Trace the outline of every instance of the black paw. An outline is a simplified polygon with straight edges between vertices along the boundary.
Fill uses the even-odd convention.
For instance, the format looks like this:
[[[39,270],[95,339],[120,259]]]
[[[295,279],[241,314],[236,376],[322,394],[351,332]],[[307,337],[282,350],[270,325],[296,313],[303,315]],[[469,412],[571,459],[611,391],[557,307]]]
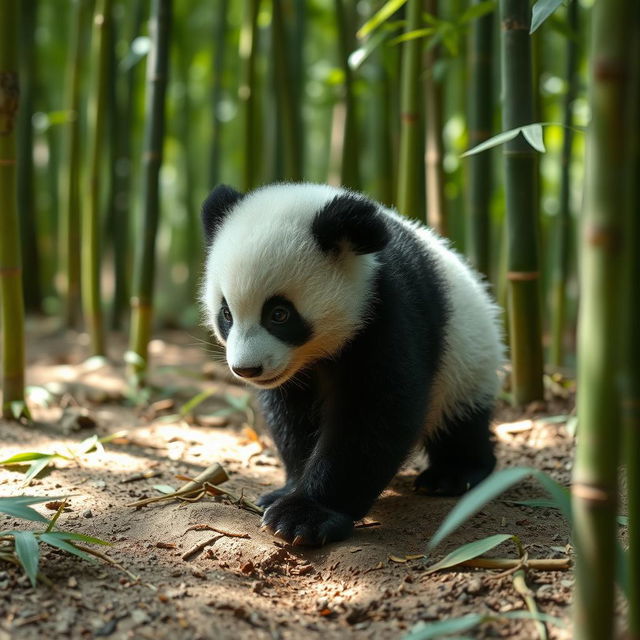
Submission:
[[[295,545],[318,546],[334,541],[343,540],[349,536],[353,528],[353,521],[351,517],[323,506],[316,502],[303,496],[292,494],[281,497],[275,501],[264,513],[262,522],[275,536]]]
[[[285,485],[280,488],[270,492],[266,493],[259,497],[256,503],[257,505],[266,509],[277,500],[293,491],[293,487],[289,485]]]
[[[491,473],[493,466],[489,467],[482,467],[474,469],[448,469],[428,468],[415,479],[414,486],[415,490],[422,494],[434,496],[459,496],[478,484]]]

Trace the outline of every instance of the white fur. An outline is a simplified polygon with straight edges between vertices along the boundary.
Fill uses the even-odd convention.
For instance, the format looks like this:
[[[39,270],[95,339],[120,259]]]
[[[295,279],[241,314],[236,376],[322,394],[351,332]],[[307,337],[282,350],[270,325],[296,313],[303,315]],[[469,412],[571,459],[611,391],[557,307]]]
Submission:
[[[208,253],[201,297],[207,323],[221,340],[216,321],[222,296],[226,299],[234,320],[226,345],[228,362],[231,367],[263,365],[265,380],[278,376],[276,383],[260,385],[260,379],[251,381],[261,386],[277,386],[311,361],[321,357],[334,355],[356,332],[365,322],[365,309],[377,263],[374,255],[357,255],[345,249],[337,257],[320,251],[310,232],[313,219],[318,210],[342,191],[328,186],[311,184],[283,185],[266,187],[246,195],[223,222]],[[293,348],[281,343],[260,326],[260,313],[265,299],[278,294],[285,295],[315,330],[311,341],[301,347]]]
[[[207,323],[221,340],[216,321],[222,296],[226,299],[235,320],[226,344],[229,365],[238,367],[263,365],[263,380],[276,377],[275,381],[267,384],[254,381],[259,386],[272,387],[282,383],[305,365],[320,357],[335,355],[366,321],[365,315],[372,279],[378,266],[375,255],[357,255],[345,249],[339,256],[328,255],[319,250],[310,232],[313,217],[328,201],[346,191],[329,186],[310,184],[280,184],[266,187],[246,195],[223,222],[208,253],[201,296]],[[503,357],[498,319],[499,309],[491,300],[482,281],[447,243],[425,227],[407,220],[392,210],[381,208],[384,213],[398,220],[418,236],[426,252],[434,258],[444,278],[451,307],[446,336],[447,347],[431,396],[427,428],[437,428],[443,415],[455,416],[465,409],[490,404],[498,389],[497,369]],[[270,335],[259,323],[264,300],[278,294],[287,296],[314,329],[313,340],[299,348],[289,347]]]

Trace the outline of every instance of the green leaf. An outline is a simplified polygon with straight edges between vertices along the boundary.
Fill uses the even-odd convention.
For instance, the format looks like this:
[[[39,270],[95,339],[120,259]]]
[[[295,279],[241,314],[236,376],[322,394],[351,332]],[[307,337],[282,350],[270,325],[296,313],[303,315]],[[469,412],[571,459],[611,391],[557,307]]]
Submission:
[[[389,0],[356,32],[356,37],[360,39],[364,38],[382,24],[400,8],[404,5],[407,0]]]
[[[534,5],[532,9],[532,17],[531,21],[530,34],[534,33],[545,20],[561,5],[563,0],[538,0]]]
[[[12,417],[16,420],[18,420],[23,417],[29,417],[29,412],[25,402],[26,401],[20,400],[16,401],[13,401],[9,403],[10,408]]]
[[[430,27],[418,29],[403,33],[403,34],[389,41],[390,46],[415,39],[429,36],[435,34],[435,28]]]
[[[134,351],[129,350],[124,353],[124,361],[128,364],[138,366],[145,366],[145,362],[144,358]]]
[[[563,486],[558,483],[545,473],[537,469],[533,469],[532,474],[540,483],[545,490],[550,494],[552,499],[567,521],[571,524],[572,522],[571,497],[569,489]]]
[[[96,448],[99,442],[98,437],[95,433],[81,442],[78,446],[73,448],[73,452],[75,456],[83,455],[90,452],[92,449]]]
[[[14,531],[13,535],[15,542],[15,552],[29,579],[33,587],[35,587],[37,579],[39,559],[39,549],[37,539],[33,532],[29,531]]]
[[[57,531],[52,534],[60,539],[65,540],[72,540],[84,542],[93,544],[97,544],[111,546],[113,543],[89,535],[72,532],[62,531]]]
[[[12,497],[0,498],[0,513],[19,518],[31,521],[44,522],[49,522],[46,518],[27,505],[63,499],[64,498],[58,497],[24,496],[16,496]]]
[[[39,535],[40,540],[50,545],[77,556],[90,562],[95,562],[95,560],[92,556],[76,547],[59,536],[60,531],[53,533],[43,533]]]
[[[429,550],[433,549],[447,536],[479,511],[489,502],[508,489],[536,471],[535,469],[522,467],[499,470],[463,496],[447,516],[429,542],[427,548]]]
[[[534,149],[542,153],[546,152],[543,135],[543,129],[541,123],[533,123],[535,124],[528,125],[521,128],[522,133],[525,138]]]
[[[416,626],[410,633],[404,636],[403,640],[428,640],[438,638],[443,635],[467,631],[477,626],[485,621],[485,616],[478,614],[471,614],[457,618],[454,618]]]
[[[392,31],[396,31],[399,27],[403,25],[403,22],[398,21],[385,25],[385,29],[379,31],[366,40],[361,47],[355,50],[349,55],[348,61],[351,69],[357,70],[372,53],[389,38]]]
[[[622,526],[628,526],[629,522],[629,520],[628,516],[621,515],[617,515],[617,523]]]
[[[23,452],[25,453],[20,453],[0,461],[0,465],[4,465],[21,464],[21,463],[36,460],[43,458],[49,458],[51,454],[44,453],[40,452]]]
[[[50,464],[51,460],[55,459],[59,454],[49,454],[33,462],[25,474],[22,484],[27,485],[31,479],[35,478],[38,474]]]
[[[496,534],[461,546],[449,553],[445,558],[427,568],[427,573],[431,573],[442,569],[451,567],[481,555],[506,541],[514,537],[510,534]]]
[[[497,146],[513,139],[520,133],[520,127],[503,132],[489,138],[478,145],[470,149],[461,155],[461,157],[465,157],[476,154]]]
[[[180,416],[183,417],[189,414],[199,405],[214,394],[214,390],[206,390],[199,393],[183,405],[180,410]]]

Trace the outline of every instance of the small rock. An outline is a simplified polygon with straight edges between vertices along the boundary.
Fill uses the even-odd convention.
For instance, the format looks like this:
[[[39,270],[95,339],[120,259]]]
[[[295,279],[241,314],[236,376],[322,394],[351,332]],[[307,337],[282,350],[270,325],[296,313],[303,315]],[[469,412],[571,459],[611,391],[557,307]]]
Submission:
[[[83,511],[81,515],[85,518],[92,518],[93,516],[91,509],[86,509],[88,510]]]
[[[481,592],[483,588],[483,584],[481,579],[477,577],[473,577],[475,578],[471,578],[465,587],[465,591],[469,594],[475,595]]]
[[[134,609],[131,613],[131,617],[134,623],[138,625],[145,624],[149,622],[150,618],[148,614],[144,611],[140,609]]]

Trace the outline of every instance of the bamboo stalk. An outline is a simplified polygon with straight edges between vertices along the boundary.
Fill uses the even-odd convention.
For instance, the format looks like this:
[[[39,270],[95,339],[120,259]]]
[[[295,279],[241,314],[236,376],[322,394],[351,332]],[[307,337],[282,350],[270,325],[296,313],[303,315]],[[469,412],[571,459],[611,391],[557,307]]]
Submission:
[[[342,185],[356,190],[360,188],[360,163],[359,150],[360,140],[357,107],[354,91],[354,81],[353,72],[349,63],[349,56],[355,48],[354,30],[354,18],[353,11],[356,6],[352,3],[346,3],[342,0],[335,0],[335,12],[338,30],[338,44],[340,65],[344,74],[343,99],[345,107],[340,169],[340,181]]]
[[[425,52],[425,136],[425,175],[427,223],[442,236],[447,236],[449,232],[444,191],[444,184],[443,159],[444,155],[442,134],[443,128],[443,94],[441,82],[433,75],[440,55],[440,47],[431,45]],[[425,0],[425,11],[436,19],[439,15],[438,0]]]
[[[60,209],[58,232],[58,292],[63,301],[65,324],[69,327],[76,326],[79,318],[80,298],[80,213],[81,209],[80,182],[81,169],[82,89],[82,77],[86,60],[86,48],[83,33],[88,25],[89,15],[89,4],[87,0],[77,0],[74,10],[71,43],[71,54],[68,61],[67,80],[65,103],[71,115],[65,131],[66,159],[62,176],[61,187],[63,203]]]
[[[543,398],[543,364],[540,295],[538,210],[535,205],[537,198],[536,152],[520,134],[504,145],[504,156],[508,243],[508,299],[510,348],[512,363],[512,383],[514,404],[520,405]],[[530,21],[530,8],[527,0],[501,0],[503,109],[503,131],[533,122],[533,103],[531,73],[531,56],[529,31]]]
[[[424,173],[423,166],[424,160],[423,137],[421,133],[421,121],[420,86],[422,39],[417,37],[402,44],[401,93],[400,138],[398,177],[398,189],[396,202],[399,212],[414,219],[425,220],[421,184]],[[407,23],[405,32],[417,30],[421,25],[422,0],[407,0]]]
[[[240,34],[239,54],[241,62],[241,80],[238,92],[239,99],[243,113],[244,126],[243,151],[243,189],[247,191],[257,186],[259,179],[259,163],[262,141],[258,136],[257,89],[257,72],[256,67],[258,43],[258,16],[260,5],[260,0],[245,0],[243,19]]]
[[[36,59],[35,33],[38,7],[37,0],[20,3],[19,27],[20,31],[20,104],[17,127],[17,143],[19,151],[17,159],[17,197],[20,214],[23,264],[23,284],[25,308],[29,311],[40,313],[42,293],[40,278],[40,257],[38,247],[36,206],[35,199],[33,156],[33,133],[32,118],[34,110],[34,92],[37,72]]]
[[[625,228],[624,237],[628,239],[624,251],[622,309],[620,315],[622,321],[621,360],[621,413],[624,442],[623,461],[626,465],[628,524],[628,570],[629,580],[628,603],[628,640],[640,640],[640,334],[637,329],[637,319],[640,313],[640,299],[637,279],[640,272],[640,220],[638,213],[640,206],[640,185],[637,178],[640,173],[640,129],[637,118],[640,108],[640,4],[635,3],[630,17],[633,27],[628,55],[630,63],[629,88],[626,100],[626,125],[627,151],[625,155]]]
[[[211,186],[216,185],[220,182],[220,165],[222,130],[222,122],[219,117],[218,106],[221,101],[222,96],[225,61],[228,4],[228,0],[219,0],[217,4],[217,11],[214,29],[214,36],[215,50],[213,66],[213,76],[211,100],[211,110],[213,126],[212,130],[210,164],[209,173]]]
[[[91,149],[89,163],[89,192],[87,202],[82,212],[81,237],[81,261],[82,277],[81,281],[83,316],[90,339],[91,355],[105,355],[100,274],[101,258],[101,219],[102,173],[104,156],[103,149],[107,108],[109,46],[112,24],[111,9],[113,0],[99,0],[94,13],[93,60],[97,67],[89,114],[91,119],[90,126]]]
[[[143,168],[143,203],[144,209],[138,239],[139,252],[136,256],[136,274],[132,302],[132,316],[130,334],[130,349],[137,357],[131,363],[131,371],[138,384],[144,384],[148,368],[148,344],[151,336],[155,263],[155,244],[160,212],[159,191],[159,174],[162,163],[165,125],[165,96],[169,70],[169,43],[172,13],[172,0],[153,0],[151,15],[152,46],[147,64],[147,90],[145,111],[146,115]]]
[[[493,74],[492,69],[495,13],[494,12],[472,21],[469,30],[468,59],[468,109],[467,113],[470,147],[476,146],[491,136],[493,119]],[[492,151],[488,150],[482,153],[469,156],[467,161],[468,173],[468,185],[466,203],[467,217],[466,232],[466,252],[473,266],[489,280],[491,268],[491,226],[490,209],[493,186],[493,168]],[[471,5],[479,4],[483,0],[471,0]]]
[[[299,61],[296,56],[301,52],[294,52],[291,30],[287,28],[287,20],[284,14],[290,8],[285,0],[272,0],[272,41],[274,68],[276,115],[281,139],[276,141],[277,146],[281,148],[283,159],[283,167],[282,176],[285,180],[300,181],[304,175],[302,145],[303,135],[300,100],[301,92],[298,83],[302,81],[296,66]]]
[[[574,136],[573,129],[573,103],[576,97],[578,88],[578,48],[576,39],[578,31],[578,2],[570,2],[567,8],[567,18],[573,37],[567,38],[567,59],[566,63],[567,91],[564,102],[564,134],[561,162],[561,185],[559,210],[555,225],[551,290],[552,323],[551,330],[550,363],[557,367],[562,367],[564,359],[564,341],[566,325],[566,284],[570,273],[571,205],[570,199],[571,191],[571,162]]]
[[[573,615],[575,640],[600,640],[614,637],[614,597],[617,485],[617,467],[620,443],[618,382],[616,373],[620,365],[621,294],[622,256],[625,248],[624,221],[625,193],[621,186],[627,170],[626,155],[629,133],[622,125],[630,96],[629,59],[631,35],[630,6],[623,0],[612,0],[594,5],[591,24],[590,78],[589,95],[592,116],[587,136],[587,169],[581,243],[581,302],[578,331],[578,372],[579,388],[577,407],[580,424],[573,475],[572,504],[576,558],[576,583]],[[634,126],[637,130],[637,113],[634,113]],[[629,178],[637,181],[637,175]]]
[[[0,202],[0,229],[0,295],[2,319],[2,416],[6,418],[17,418],[27,414],[24,401],[24,310],[19,227],[16,197],[16,132],[15,127],[19,101],[18,76],[18,44],[17,39],[18,17],[18,4],[16,0],[0,0]]]

